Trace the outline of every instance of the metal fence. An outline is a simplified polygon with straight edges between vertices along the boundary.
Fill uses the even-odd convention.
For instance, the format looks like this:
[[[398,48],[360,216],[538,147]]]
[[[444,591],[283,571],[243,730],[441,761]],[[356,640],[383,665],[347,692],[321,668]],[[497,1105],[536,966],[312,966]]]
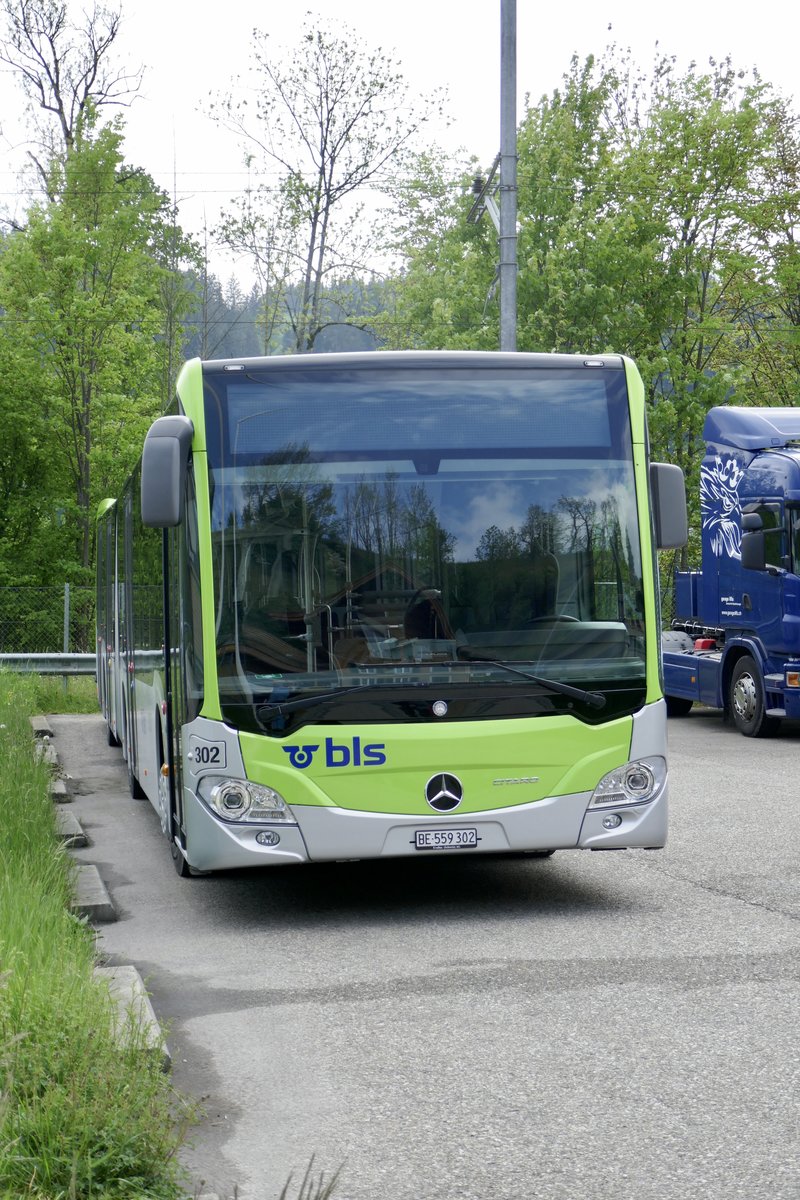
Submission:
[[[672,620],[677,616],[675,598],[675,572],[679,568],[681,559],[681,549],[672,551],[663,552],[659,553],[659,571],[662,629],[670,629]]]
[[[18,654],[95,653],[95,589],[90,587],[79,587],[64,584],[56,587],[0,587],[0,654]]]
[[[0,587],[0,655],[93,655],[95,651],[95,588],[66,584],[49,587]],[[682,553],[678,550],[659,554],[659,567],[662,627],[668,630],[675,615],[674,577]],[[89,670],[84,666],[78,670]]]

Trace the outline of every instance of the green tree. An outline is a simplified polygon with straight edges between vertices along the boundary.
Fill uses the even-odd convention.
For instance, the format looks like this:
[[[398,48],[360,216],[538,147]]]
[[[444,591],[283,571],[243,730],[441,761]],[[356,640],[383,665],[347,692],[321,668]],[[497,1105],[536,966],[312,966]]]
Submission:
[[[60,554],[59,533],[53,496],[58,493],[59,482],[56,462],[48,451],[50,431],[42,398],[36,365],[18,340],[9,335],[6,323],[0,323],[0,427],[3,431],[0,446],[0,586],[41,584],[42,565],[57,562]]]
[[[613,77],[602,71],[598,80],[593,58],[581,65],[575,58],[562,88],[527,109],[518,132],[519,176],[518,211],[518,343],[520,349],[564,349],[576,333],[582,341],[587,318],[596,321],[597,298],[586,294],[582,319],[575,308],[576,289],[562,280],[551,264],[557,252],[581,253],[574,233],[581,230],[583,217],[598,204],[598,185],[611,162],[606,114]],[[414,187],[407,184],[406,224],[400,235],[406,252],[403,275],[394,282],[395,304],[393,320],[397,343],[432,348],[496,349],[499,340],[498,249],[494,227],[486,218],[474,221],[472,186],[476,166],[454,179],[450,164],[427,157],[418,164],[428,190],[441,197],[436,220],[424,205],[414,206]]]
[[[601,60],[573,61],[560,89],[526,109],[519,130],[518,346],[521,350],[626,353],[637,359],[647,387],[654,452],[680,464],[687,473],[690,499],[695,496],[702,424],[709,406],[735,398],[738,403],[790,403],[798,396],[798,292],[800,265],[795,236],[800,205],[797,124],[786,104],[757,75],[747,78],[726,60],[679,72],[671,58],[657,58],[649,77],[612,47]],[[469,178],[462,174],[460,187],[447,193],[444,228],[423,209],[402,233],[406,251],[403,271],[391,282],[395,307],[384,333],[392,345],[495,348],[498,341],[498,304],[493,292],[498,250],[490,222],[470,223]],[[447,164],[439,164],[437,179],[445,187]]]
[[[502,531],[497,525],[492,525],[485,530],[478,543],[475,556],[478,561],[487,561],[520,557],[524,552],[524,542],[518,531],[513,526]]]
[[[753,249],[749,274],[740,284],[737,301],[742,314],[742,329],[739,342],[741,371],[747,379],[747,389],[754,402],[777,406],[790,406],[800,404],[800,246],[796,237],[800,224],[800,136],[797,119],[785,99],[778,97],[772,109],[769,136],[769,153],[764,156],[756,182],[758,196],[751,217],[750,227]]]
[[[65,537],[72,537],[72,546],[62,546],[61,558],[87,570],[92,557],[94,508],[102,496],[115,493],[139,453],[146,426],[162,407],[165,359],[172,349],[163,338],[162,290],[169,276],[164,247],[173,244],[176,233],[169,223],[169,202],[146,174],[123,165],[121,125],[114,123],[98,130],[82,127],[66,159],[52,162],[50,191],[60,199],[33,206],[25,228],[8,237],[0,261],[0,302],[4,308],[3,337],[7,348],[36,368],[34,395],[44,421],[40,460],[54,466],[59,485],[50,505],[66,518]],[[19,408],[31,398],[17,395]],[[31,387],[29,366],[24,375]]]
[[[457,168],[444,157],[427,154],[414,160],[415,170],[395,186],[399,218],[393,245],[402,267],[386,284],[383,310],[376,314],[372,328],[392,348],[449,349],[495,349],[498,341],[498,319],[492,293],[496,270],[496,244],[485,223],[471,224],[468,219],[472,203],[471,188],[476,166]]]
[[[739,301],[742,285],[753,270],[750,229],[758,197],[755,182],[764,155],[770,105],[760,82],[743,83],[727,60],[700,74],[693,71],[676,80],[665,70],[631,160],[639,156],[651,179],[648,201],[652,206],[663,278],[659,307],[660,352],[653,343],[646,372],[653,408],[651,425],[656,446],[686,470],[690,495],[694,495],[698,443],[707,409],[745,384],[737,368],[743,313]]]

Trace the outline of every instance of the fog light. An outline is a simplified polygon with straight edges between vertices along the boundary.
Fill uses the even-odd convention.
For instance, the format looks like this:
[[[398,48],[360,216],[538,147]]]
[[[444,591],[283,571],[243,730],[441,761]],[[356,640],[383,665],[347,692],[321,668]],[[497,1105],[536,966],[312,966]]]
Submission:
[[[274,831],[271,830],[259,832],[256,836],[256,842],[261,845],[266,846],[275,846],[279,844],[280,840],[280,835]]]
[[[608,814],[602,818],[602,826],[606,829],[610,830],[618,828],[622,822],[622,817],[618,814]]]

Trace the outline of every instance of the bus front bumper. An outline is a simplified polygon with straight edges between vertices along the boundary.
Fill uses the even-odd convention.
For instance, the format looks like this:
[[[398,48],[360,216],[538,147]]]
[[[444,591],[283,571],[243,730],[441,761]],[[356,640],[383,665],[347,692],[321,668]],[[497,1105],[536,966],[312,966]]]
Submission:
[[[355,811],[334,807],[294,806],[292,810],[298,824],[278,823],[269,826],[227,823],[216,818],[190,790],[186,794],[187,860],[199,871],[331,861],[431,856],[438,853],[464,855],[533,852],[575,848],[595,850],[661,848],[667,841],[668,784],[657,799],[645,804],[586,811],[592,793],[580,793],[477,814],[464,813],[447,816],[413,816]],[[279,840],[270,846],[262,844],[265,832]],[[613,829],[603,824],[611,816],[620,818]]]

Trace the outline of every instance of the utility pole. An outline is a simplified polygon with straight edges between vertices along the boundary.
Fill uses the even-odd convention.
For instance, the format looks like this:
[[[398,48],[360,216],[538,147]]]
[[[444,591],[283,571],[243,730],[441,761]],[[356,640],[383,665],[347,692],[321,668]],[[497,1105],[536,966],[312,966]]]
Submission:
[[[501,120],[499,266],[500,292],[500,350],[516,351],[517,301],[517,142],[516,119],[516,0],[501,0],[501,93],[500,114]]]
[[[500,351],[516,351],[517,301],[517,142],[516,119],[516,0],[501,0],[501,87],[500,106],[501,128],[501,149],[494,162],[486,180],[479,176],[474,180],[473,193],[476,198],[466,220],[477,223],[484,211],[488,213],[498,233],[499,243],[499,267],[489,295],[491,299],[498,279],[500,287]],[[498,189],[495,180],[498,169],[500,173],[499,192],[499,209],[494,197]]]

